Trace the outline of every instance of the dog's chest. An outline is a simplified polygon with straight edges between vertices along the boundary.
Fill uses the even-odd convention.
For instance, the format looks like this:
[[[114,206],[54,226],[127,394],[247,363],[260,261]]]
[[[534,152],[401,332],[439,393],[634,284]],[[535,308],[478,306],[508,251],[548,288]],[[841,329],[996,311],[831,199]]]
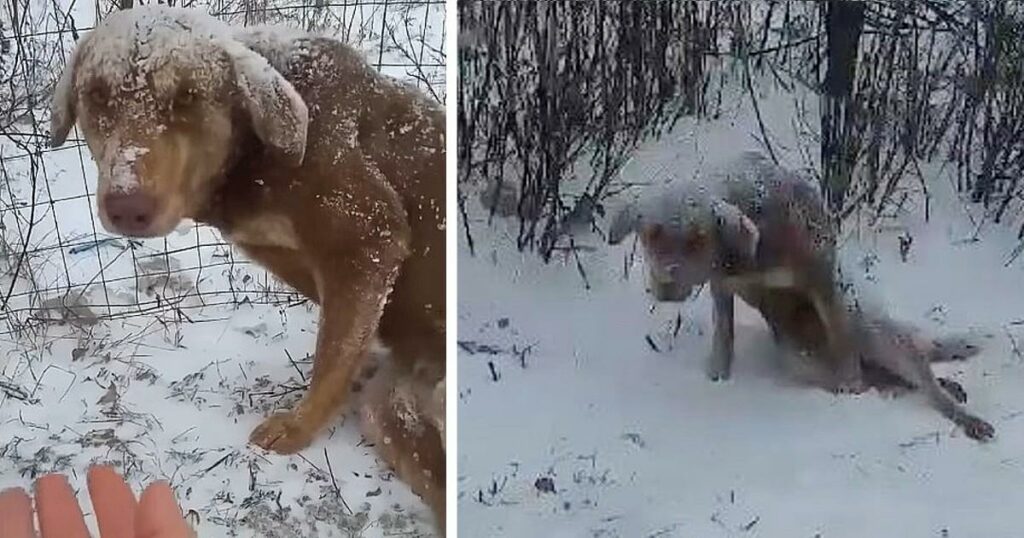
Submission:
[[[271,214],[258,214],[253,216],[235,218],[233,222],[227,223],[222,229],[227,239],[233,243],[244,246],[284,248],[291,250],[301,250],[301,244],[293,222],[287,216]]]
[[[237,181],[220,193],[216,198],[207,221],[219,229],[227,240],[240,246],[271,247],[293,250],[300,250],[302,246],[295,222],[279,194],[276,197],[272,189],[260,179],[242,182]]]

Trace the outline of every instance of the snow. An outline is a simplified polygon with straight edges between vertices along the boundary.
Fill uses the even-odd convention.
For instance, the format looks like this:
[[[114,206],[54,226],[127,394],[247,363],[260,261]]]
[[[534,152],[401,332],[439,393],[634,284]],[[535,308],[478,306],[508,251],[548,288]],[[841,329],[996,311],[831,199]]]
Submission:
[[[95,214],[96,168],[75,130],[61,149],[45,149],[48,102],[38,102],[28,122],[14,126],[19,133],[0,139],[0,269],[0,295],[6,307],[0,317],[0,487],[29,486],[37,475],[54,470],[68,474],[88,514],[84,472],[90,462],[114,463],[136,490],[155,479],[168,479],[200,536],[432,536],[434,531],[430,511],[382,463],[360,434],[354,411],[338,417],[308,449],[293,457],[265,453],[246,444],[250,431],[274,411],[288,409],[302,394],[310,373],[318,311],[228,246],[216,231],[186,223],[165,238],[135,241],[105,234]],[[419,50],[443,43],[444,4],[417,4],[383,13],[382,6],[338,5],[315,11],[284,0],[269,7],[263,22],[282,20],[299,27],[326,26],[378,63],[389,74],[426,87],[398,44]],[[55,52],[45,58],[55,81],[74,44],[69,26],[76,23],[81,37],[95,21],[94,3],[32,3],[24,18]],[[414,24],[413,41],[393,43],[379,32],[386,25]],[[252,14],[234,13],[227,2],[216,2],[222,19],[239,24]],[[444,66],[423,68],[435,86]],[[140,155],[131,149],[123,155],[125,163]],[[32,159],[25,150],[42,150]]]
[[[110,181],[110,189],[114,192],[131,192],[135,190],[139,187],[139,179],[135,172],[136,162],[149,151],[149,148],[134,146],[122,146],[116,152],[112,161],[111,171],[109,175]]]
[[[1017,242],[1013,230],[989,223],[974,242],[980,209],[961,202],[951,191],[952,172],[935,163],[922,166],[932,190],[931,219],[925,223],[920,196],[909,196],[910,212],[872,227],[853,218],[840,244],[843,267],[861,294],[879,302],[893,317],[939,335],[971,330],[983,336],[984,352],[966,362],[938,365],[935,370],[962,383],[968,394],[967,408],[994,424],[997,438],[989,444],[974,443],[916,394],[835,395],[803,383],[788,369],[756,311],[737,303],[736,362],[730,381],[711,383],[703,373],[713,327],[708,291],[683,304],[654,304],[644,293],[646,270],[632,239],[611,247],[594,234],[576,238],[577,245],[594,248],[579,254],[591,289],[586,288],[573,259],[556,258],[550,265],[514,249],[516,224],[499,219],[489,228],[484,210],[469,207],[477,254],[471,257],[465,239],[459,240],[458,501],[460,534],[471,536],[716,537],[720,536],[923,537],[1019,536],[1020,526],[1010,508],[1024,503],[1024,461],[1021,457],[1024,361],[1019,349],[1022,263],[1006,263]],[[660,141],[643,146],[621,173],[636,184],[666,174],[692,178],[758,146],[759,130],[746,96],[734,93],[720,119],[701,123],[685,119]],[[765,92],[760,103],[777,152],[789,168],[815,166],[800,157],[817,151],[794,119],[794,96]],[[906,231],[915,238],[907,262],[900,261],[897,236]]]

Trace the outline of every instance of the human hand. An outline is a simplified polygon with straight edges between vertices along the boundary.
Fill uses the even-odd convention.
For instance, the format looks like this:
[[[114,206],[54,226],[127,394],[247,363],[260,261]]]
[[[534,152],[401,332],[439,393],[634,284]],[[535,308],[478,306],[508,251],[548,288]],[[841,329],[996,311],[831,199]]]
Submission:
[[[101,538],[193,538],[195,535],[183,518],[172,491],[166,482],[158,481],[146,487],[138,501],[123,478],[108,466],[94,466],[89,469],[87,479],[88,488]],[[35,512],[38,517],[40,538],[89,538],[85,520],[74,493],[65,477],[58,474],[48,474],[35,481]],[[12,488],[0,492],[0,538],[35,538],[32,501],[22,488]]]

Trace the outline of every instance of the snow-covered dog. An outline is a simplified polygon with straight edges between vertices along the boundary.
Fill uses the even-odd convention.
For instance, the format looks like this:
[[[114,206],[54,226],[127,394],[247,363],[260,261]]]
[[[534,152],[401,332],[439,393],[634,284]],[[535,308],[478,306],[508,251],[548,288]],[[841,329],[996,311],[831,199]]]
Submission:
[[[686,300],[693,287],[710,281],[713,298],[715,329],[709,375],[715,380],[728,376],[733,350],[733,293],[762,313],[778,344],[801,353],[823,368],[816,369],[818,381],[835,390],[838,383],[853,381],[859,386],[900,384],[923,391],[932,405],[974,439],[991,439],[995,428],[961,407],[967,396],[956,382],[936,379],[930,363],[966,358],[980,351],[966,336],[930,338],[913,326],[892,319],[880,309],[857,306],[842,291],[835,275],[834,241],[827,213],[816,185],[770,163],[758,154],[746,153],[701,183],[680,181],[651,189],[614,216],[608,236],[613,245],[636,231],[644,247],[652,295],[661,302]],[[843,377],[842,371],[855,373],[855,378]]]
[[[851,351],[847,318],[835,280],[834,230],[817,186],[797,174],[773,164],[759,154],[750,151],[699,181],[681,179],[648,189],[635,201],[614,214],[607,238],[614,245],[636,232],[645,250],[651,294],[660,301],[680,301],[688,297],[693,287],[709,282],[714,304],[714,331],[712,353],[706,370],[713,380],[728,379],[733,358],[734,330],[734,294],[762,312],[770,324],[774,322],[759,304],[776,293],[801,294],[814,306],[823,323],[829,344],[820,357],[830,365],[833,379],[828,383],[833,390],[858,392],[864,387],[859,362]]]
[[[76,121],[98,167],[97,207],[104,228],[130,237],[164,236],[186,218],[212,225],[245,253],[320,306],[320,321],[310,388],[295,408],[266,418],[251,434],[251,442],[275,452],[290,453],[304,449],[347,401],[353,379],[365,360],[370,342],[377,334],[397,360],[411,369],[422,362],[443,368],[445,356],[445,124],[443,110],[420,91],[380,75],[359,52],[338,41],[278,27],[235,28],[200,11],[151,5],[112,13],[79,41],[55,90],[52,112],[51,144],[61,146]]]

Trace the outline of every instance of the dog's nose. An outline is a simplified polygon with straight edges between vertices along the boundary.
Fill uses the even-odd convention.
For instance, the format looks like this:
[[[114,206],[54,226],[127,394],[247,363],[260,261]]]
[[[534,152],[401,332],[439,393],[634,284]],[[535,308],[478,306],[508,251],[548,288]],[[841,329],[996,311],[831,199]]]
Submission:
[[[104,201],[107,215],[111,223],[118,231],[127,235],[145,235],[152,224],[156,210],[156,200],[142,191],[127,193],[119,192],[107,194]]]

